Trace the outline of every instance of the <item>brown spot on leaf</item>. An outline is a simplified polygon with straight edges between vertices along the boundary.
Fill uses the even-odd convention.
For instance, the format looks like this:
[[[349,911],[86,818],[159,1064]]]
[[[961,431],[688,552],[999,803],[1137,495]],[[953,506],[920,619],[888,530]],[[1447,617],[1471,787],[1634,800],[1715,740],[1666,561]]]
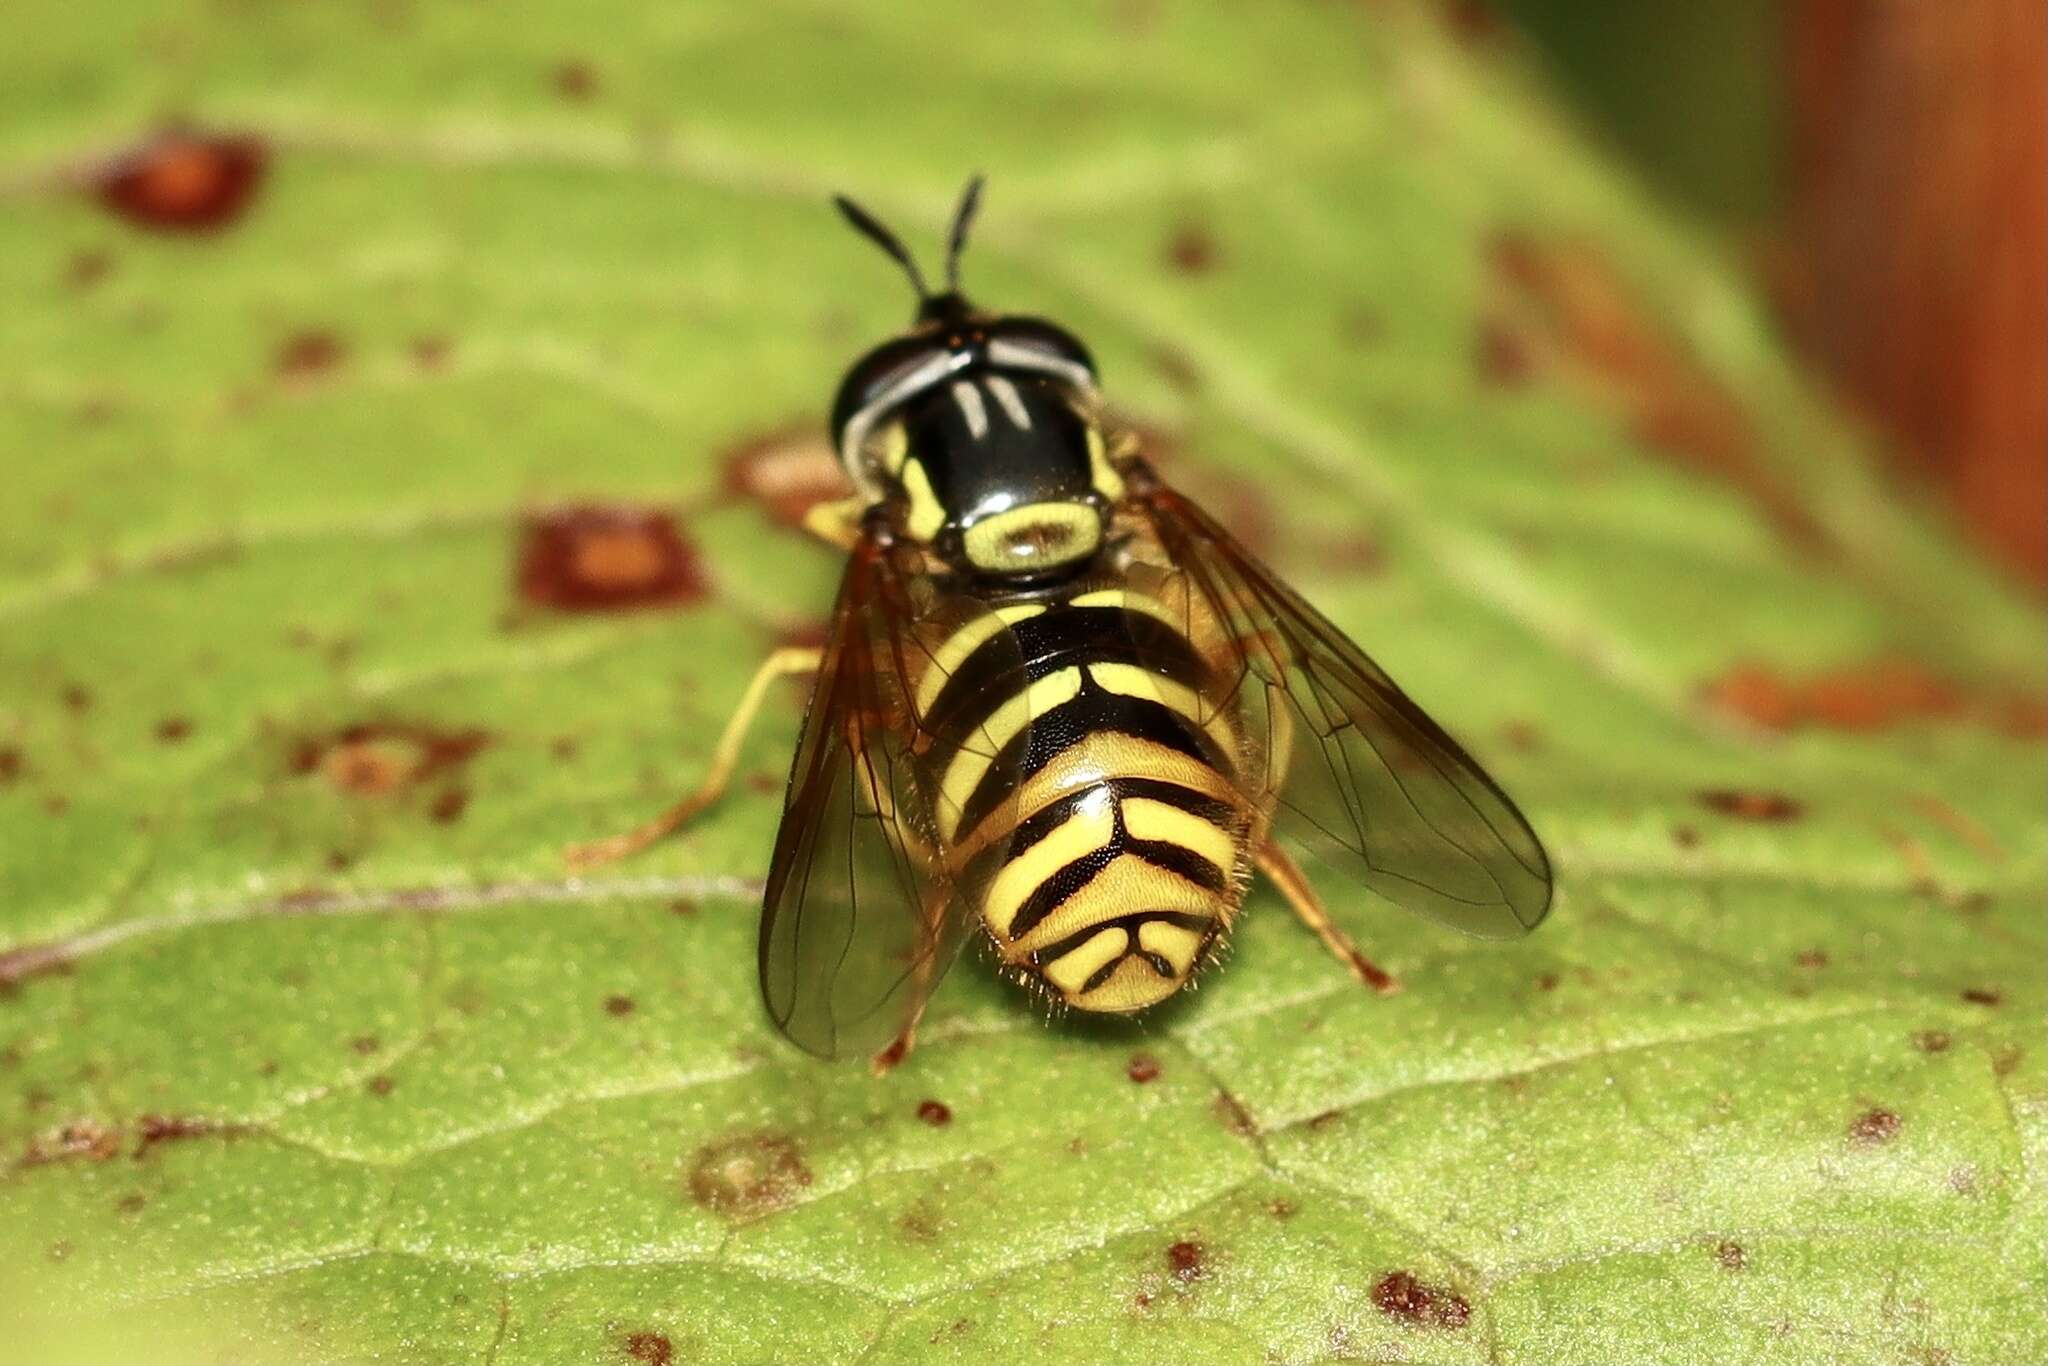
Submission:
[[[119,1153],[122,1142],[120,1133],[89,1119],[81,1119],[65,1125],[52,1133],[32,1139],[22,1154],[20,1166],[31,1167],[68,1159],[85,1159],[97,1162],[108,1161]]]
[[[352,1051],[361,1056],[368,1056],[380,1051],[382,1046],[381,1041],[376,1035],[363,1035],[351,1040],[349,1046]]]
[[[1418,1326],[1454,1329],[1464,1326],[1470,1315],[1470,1306],[1467,1300],[1444,1289],[1424,1284],[1410,1272],[1398,1270],[1383,1276],[1375,1285],[1372,1292],[1374,1303],[1382,1313]]]
[[[451,786],[438,793],[428,808],[429,819],[438,824],[451,824],[459,820],[465,811],[469,800],[469,790],[460,786]]]
[[[180,743],[192,734],[192,724],[186,717],[166,717],[156,725],[154,732],[155,737],[159,742],[171,744]]]
[[[1202,1278],[1207,1274],[1207,1251],[1200,1243],[1192,1241],[1180,1241],[1171,1245],[1165,1252],[1169,1273],[1174,1280],[1184,1284],[1189,1284]]]
[[[102,250],[82,250],[73,254],[65,268],[64,275],[65,283],[74,289],[83,291],[92,288],[110,275],[114,264],[111,254]]]
[[[656,509],[598,506],[575,506],[535,515],[526,522],[518,555],[516,585],[519,596],[528,603],[564,612],[617,612],[683,605],[700,601],[709,590],[699,554],[672,516]]]
[[[1989,1007],[1997,1007],[2003,1002],[2002,993],[1996,989],[1982,988],[1967,988],[1960,993],[1961,999],[1968,1003]]]
[[[26,766],[22,751],[16,746],[0,747],[0,787],[18,781]]]
[[[636,1002],[629,996],[615,993],[604,1000],[603,1007],[606,1013],[615,1017],[622,1017],[630,1015],[636,1010]]]
[[[1689,850],[1698,847],[1702,840],[1699,830],[1692,825],[1680,824],[1672,828],[1671,837],[1676,847]]]
[[[1802,969],[1817,970],[1826,967],[1830,958],[1824,949],[1816,947],[1803,950],[1795,956],[1795,964]]]
[[[641,1331],[628,1334],[623,1341],[624,1351],[628,1357],[644,1366],[672,1366],[674,1355],[672,1343],[669,1338],[659,1332]]]
[[[1491,245],[1490,260],[1499,289],[1528,337],[1533,363],[1553,367],[1595,401],[1622,412],[1642,446],[1691,472],[1720,480],[1748,498],[1790,543],[1809,551],[1833,551],[1833,542],[1790,483],[1761,457],[1754,423],[1733,392],[1706,368],[1687,343],[1647,309],[1594,243],[1546,241],[1519,231],[1504,234]]]
[[[65,685],[60,694],[60,700],[67,710],[76,714],[81,714],[91,709],[94,700],[91,692],[83,685],[73,682]]]
[[[97,172],[92,185],[102,205],[129,223],[153,231],[198,234],[218,231],[236,222],[247,209],[263,179],[268,160],[267,148],[255,137],[166,131]]]
[[[231,1130],[205,1118],[146,1114],[137,1121],[135,1157],[140,1160],[159,1145],[189,1140]]]
[[[1732,1240],[1724,1239],[1717,1244],[1714,1250],[1716,1260],[1723,1270],[1733,1272],[1742,1271],[1746,1265],[1746,1252],[1740,1244]]]
[[[309,383],[335,369],[343,362],[346,353],[344,345],[336,335],[325,330],[307,329],[291,334],[280,343],[275,354],[274,365],[277,374],[288,382]]]
[[[935,1099],[926,1099],[919,1104],[916,1111],[917,1117],[927,1124],[936,1127],[943,1127],[951,1122],[952,1112],[949,1106]]]
[[[1970,686],[1940,674],[1913,659],[1882,657],[1800,677],[1788,675],[1758,663],[1740,663],[1704,687],[1703,696],[1710,705],[1780,733],[1814,728],[1868,734],[1919,721],[1965,721],[2021,739],[2037,739],[2048,734],[2048,704],[2030,692],[1991,686]]]
[[[437,371],[445,367],[453,354],[453,343],[447,337],[436,335],[425,335],[414,339],[409,350],[414,364],[423,371]]]
[[[1193,396],[1202,389],[1202,374],[1192,358],[1184,349],[1163,343],[1149,348],[1146,353],[1146,359],[1154,371],[1177,393],[1183,396]]]
[[[773,520],[790,528],[801,528],[806,514],[817,504],[848,497],[853,491],[836,450],[812,426],[795,424],[734,444],[723,457],[724,483],[727,492],[759,502]]]
[[[1915,1033],[1912,1037],[1913,1045],[1922,1052],[1933,1054],[1947,1051],[1952,1046],[1952,1037],[1947,1031],[1937,1030],[1926,1030]]]
[[[395,1080],[387,1074],[378,1074],[371,1077],[366,1084],[366,1089],[371,1095],[381,1098],[390,1095],[395,1088]]]
[[[1782,794],[1752,790],[1712,789],[1696,793],[1697,799],[1710,809],[1734,818],[1765,823],[1781,823],[1795,820],[1803,815],[1804,807],[1798,800]]]
[[[2024,1055],[2021,1047],[2016,1044],[2007,1044],[2001,1046],[1992,1053],[1991,1065],[1994,1076],[2000,1078],[2011,1075],[2018,1067]]]
[[[1131,1082],[1142,1085],[1156,1080],[1161,1074],[1162,1068],[1156,1059],[1146,1054],[1134,1054],[1127,1063],[1126,1074]]]
[[[1481,322],[1475,353],[1475,363],[1480,378],[1488,384],[1505,388],[1517,388],[1526,384],[1534,371],[1534,362],[1528,343],[1519,331],[1500,318],[1488,318]]]
[[[139,1213],[146,1207],[147,1201],[145,1196],[137,1192],[131,1192],[121,1197],[116,1203],[115,1207],[118,1212],[124,1215],[132,1216]]]
[[[1284,1221],[1292,1218],[1297,1211],[1295,1204],[1287,1199],[1282,1198],[1271,1201],[1267,1206],[1267,1211],[1274,1219]]]
[[[384,721],[354,724],[328,734],[303,737],[294,744],[287,765],[294,774],[320,773],[335,789],[350,796],[374,798],[425,785],[459,770],[490,742],[490,736],[482,730],[446,730],[423,723]]]
[[[690,1195],[699,1205],[738,1219],[757,1217],[784,1208],[813,1178],[792,1138],[774,1132],[736,1136],[704,1146],[693,1157],[687,1182]]]
[[[1889,1142],[1896,1136],[1902,1125],[1901,1119],[1895,1112],[1881,1108],[1872,1108],[1856,1119],[1849,1128],[1849,1136],[1852,1141],[1861,1145],[1872,1146]]]
[[[941,1232],[944,1220],[941,1214],[926,1200],[917,1199],[897,1219],[896,1226],[911,1242],[928,1243],[935,1241]]]
[[[561,62],[554,68],[552,83],[557,93],[565,99],[580,102],[589,100],[597,93],[598,79],[594,68],[585,61],[572,59]]]
[[[1214,269],[1218,263],[1219,254],[1215,240],[1203,226],[1192,221],[1184,221],[1176,227],[1168,238],[1164,251],[1164,258],[1172,269],[1185,274],[1202,274]]]

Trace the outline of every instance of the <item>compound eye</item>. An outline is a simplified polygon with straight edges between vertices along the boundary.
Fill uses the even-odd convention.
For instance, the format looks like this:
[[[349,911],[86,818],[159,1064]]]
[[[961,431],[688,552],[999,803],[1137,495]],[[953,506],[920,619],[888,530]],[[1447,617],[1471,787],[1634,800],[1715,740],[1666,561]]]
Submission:
[[[875,347],[851,366],[842,381],[833,404],[831,426],[835,445],[842,442],[847,424],[852,417],[943,352],[925,337],[898,337]]]
[[[1045,319],[1025,316],[1000,318],[988,328],[991,358],[998,365],[1013,368],[1036,368],[1061,377],[1078,380],[1083,372],[1088,383],[1094,383],[1096,371],[1092,356],[1079,339],[1065,329]]]

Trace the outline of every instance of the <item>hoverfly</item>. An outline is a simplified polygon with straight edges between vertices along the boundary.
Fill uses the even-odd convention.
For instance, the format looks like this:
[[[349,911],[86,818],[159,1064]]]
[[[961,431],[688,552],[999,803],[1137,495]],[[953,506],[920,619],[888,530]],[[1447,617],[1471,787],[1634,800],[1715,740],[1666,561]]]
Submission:
[[[1290,850],[1309,854],[1372,892],[1473,936],[1504,939],[1531,931],[1549,910],[1552,871],[1541,843],[1505,793],[1346,636],[1147,464],[1134,437],[1106,421],[1093,358],[1076,336],[1044,318],[981,312],[960,293],[957,268],[983,183],[972,180],[953,214],[943,290],[932,291],[903,242],[849,199],[834,200],[851,225],[898,261],[919,295],[912,327],[857,359],[839,385],[830,427],[856,495],[812,510],[810,529],[849,552],[826,646],[775,651],[742,696],[702,787],[638,831],[569,851],[583,866],[631,853],[684,823],[722,793],[748,725],[776,676],[816,672],[768,879],[759,937],[759,986],[774,1024],[802,1049],[826,1057],[870,1052],[879,1072],[906,1056],[930,994],[970,935],[986,941],[1004,975],[1075,1011],[1131,1014],[1173,996],[1219,955],[1256,867],[1361,983],[1384,992],[1398,985],[1360,951],[1299,869]]]

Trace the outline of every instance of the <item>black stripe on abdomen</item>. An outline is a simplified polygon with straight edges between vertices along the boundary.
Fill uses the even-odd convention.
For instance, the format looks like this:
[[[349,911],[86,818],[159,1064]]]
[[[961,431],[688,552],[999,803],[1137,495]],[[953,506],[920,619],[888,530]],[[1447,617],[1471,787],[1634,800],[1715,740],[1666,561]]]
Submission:
[[[1154,616],[1120,607],[1076,608],[1056,605],[981,644],[946,681],[922,720],[925,728],[943,745],[961,747],[996,708],[1032,682],[1065,668],[1088,663],[1127,663],[1161,674],[1199,691],[1207,678],[1207,666],[1181,633]]]

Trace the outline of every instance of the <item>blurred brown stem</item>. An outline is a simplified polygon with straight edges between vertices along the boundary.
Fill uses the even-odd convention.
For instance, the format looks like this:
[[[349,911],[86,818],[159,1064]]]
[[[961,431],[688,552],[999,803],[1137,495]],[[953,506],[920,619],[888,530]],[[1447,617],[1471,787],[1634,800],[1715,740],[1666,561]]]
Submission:
[[[1793,0],[1788,6],[1792,222],[1791,312],[1803,339],[1861,408],[1892,433],[1901,452],[1949,492],[1960,513],[1999,559],[2038,588],[2048,584],[2048,19],[2039,0]]]

